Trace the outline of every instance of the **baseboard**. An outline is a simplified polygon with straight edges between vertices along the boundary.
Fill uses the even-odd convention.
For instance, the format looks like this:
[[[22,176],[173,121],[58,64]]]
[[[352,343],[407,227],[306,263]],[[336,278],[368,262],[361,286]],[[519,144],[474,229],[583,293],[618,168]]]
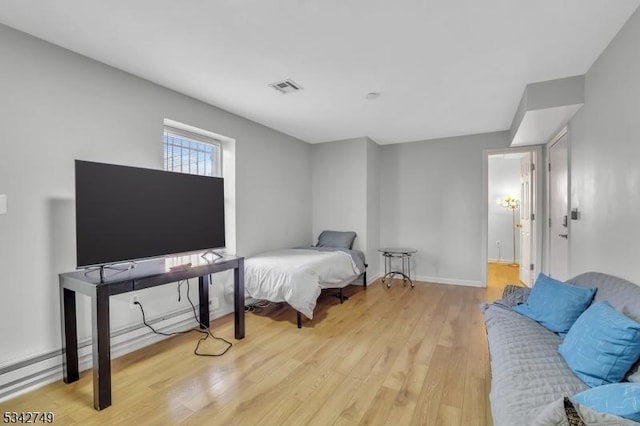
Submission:
[[[62,350],[58,349],[12,364],[0,367],[0,403],[7,400],[45,385],[62,379]],[[165,339],[168,337],[155,334],[142,324],[120,328],[111,332],[111,360]],[[188,329],[196,326],[192,308],[188,307],[148,321],[156,330],[168,333],[175,331]],[[91,337],[78,342],[79,371],[83,371],[92,368],[92,346]],[[232,307],[211,312],[211,320],[232,313]]]
[[[371,274],[367,273],[367,286],[368,286],[373,283],[381,277],[381,274],[377,274],[372,276]],[[359,286],[363,286],[363,281],[361,281],[361,277],[358,277],[358,279],[350,284],[350,285]]]
[[[511,265],[515,264],[511,261],[513,260],[497,259],[488,259],[487,263],[494,263],[507,265]],[[518,265],[520,264],[515,263]]]
[[[379,274],[376,274],[371,277],[368,276],[367,282],[367,286],[368,286],[372,284],[376,281],[381,278],[382,274],[378,273]]]
[[[474,287],[485,287],[485,285],[482,281],[468,280],[456,279],[439,277],[421,276],[416,276],[412,278],[415,283],[415,281],[441,284],[456,285]]]

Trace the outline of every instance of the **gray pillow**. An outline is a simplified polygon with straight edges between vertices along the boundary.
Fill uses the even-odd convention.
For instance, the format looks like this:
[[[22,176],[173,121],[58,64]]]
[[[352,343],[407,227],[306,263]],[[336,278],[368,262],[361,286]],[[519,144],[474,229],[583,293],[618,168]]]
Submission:
[[[357,233],[350,231],[345,232],[325,230],[319,235],[318,240],[316,247],[332,247],[348,249],[352,249],[353,244]]]

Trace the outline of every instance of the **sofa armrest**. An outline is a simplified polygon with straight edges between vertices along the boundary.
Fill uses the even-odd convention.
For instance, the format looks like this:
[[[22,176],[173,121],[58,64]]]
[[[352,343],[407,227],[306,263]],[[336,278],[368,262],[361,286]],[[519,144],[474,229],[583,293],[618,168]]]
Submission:
[[[500,304],[511,307],[526,302],[531,291],[530,288],[513,285],[507,285],[504,289],[502,299],[499,300]]]

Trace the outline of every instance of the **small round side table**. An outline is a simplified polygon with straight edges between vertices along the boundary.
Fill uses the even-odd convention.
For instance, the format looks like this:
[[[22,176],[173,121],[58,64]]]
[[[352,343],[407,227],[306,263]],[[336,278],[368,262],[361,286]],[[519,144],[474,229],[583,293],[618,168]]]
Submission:
[[[382,248],[378,250],[383,255],[385,262],[385,274],[382,279],[383,284],[386,282],[388,288],[390,288],[390,283],[387,279],[392,279],[397,275],[402,276],[404,282],[409,282],[413,289],[414,284],[410,277],[411,275],[411,270],[410,259],[412,255],[418,251],[412,248],[394,247],[392,248]],[[402,271],[391,271],[392,266],[391,263],[392,258],[402,258]]]

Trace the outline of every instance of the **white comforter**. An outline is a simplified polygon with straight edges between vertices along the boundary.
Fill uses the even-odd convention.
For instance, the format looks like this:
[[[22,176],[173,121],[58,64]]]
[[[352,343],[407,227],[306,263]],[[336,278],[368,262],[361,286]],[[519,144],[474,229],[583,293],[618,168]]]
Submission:
[[[338,287],[346,285],[346,280],[354,279],[361,273],[349,254],[340,251],[330,252],[323,252],[301,249],[285,249],[263,253],[245,260],[245,291],[252,298],[274,302],[286,302],[311,320],[316,302],[322,288]]]

